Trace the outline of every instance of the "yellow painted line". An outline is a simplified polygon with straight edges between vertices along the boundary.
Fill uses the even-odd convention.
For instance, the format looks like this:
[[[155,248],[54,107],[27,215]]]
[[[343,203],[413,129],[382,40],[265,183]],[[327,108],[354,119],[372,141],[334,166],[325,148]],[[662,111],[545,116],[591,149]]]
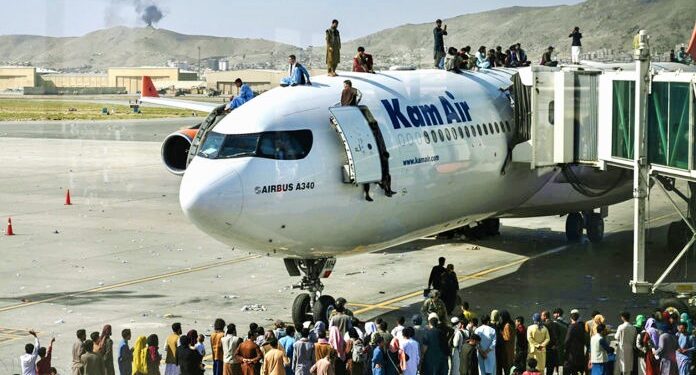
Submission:
[[[70,293],[40,300],[13,305],[0,308],[0,313],[8,311],[63,299],[110,290],[147,282],[201,271],[224,266],[242,262],[262,257],[259,255],[246,256],[248,257],[239,258],[222,262],[218,262],[196,267],[188,268],[172,272],[145,277],[90,289],[74,293]]]
[[[487,275],[501,270],[519,265],[527,261],[549,255],[557,253],[571,245],[567,244],[535,255],[531,257],[519,259],[509,263],[494,267],[489,268],[467,275],[458,278],[459,281],[464,281],[472,279],[481,278]],[[416,297],[422,297],[423,292],[421,290],[410,293],[397,297],[354,311],[355,314],[359,314],[374,310],[383,308],[386,306]]]
[[[389,310],[396,310],[400,309],[398,307],[390,306],[380,306],[372,304],[352,303],[353,302],[346,304],[349,306],[362,307],[364,308],[371,307]]]

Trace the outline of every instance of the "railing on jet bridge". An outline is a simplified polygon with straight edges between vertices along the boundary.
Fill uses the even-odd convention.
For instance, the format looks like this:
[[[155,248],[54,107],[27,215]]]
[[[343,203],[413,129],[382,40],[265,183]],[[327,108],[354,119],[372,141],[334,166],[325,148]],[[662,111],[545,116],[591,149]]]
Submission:
[[[648,162],[653,171],[677,177],[696,179],[696,146],[695,140],[696,112],[696,73],[672,72],[654,74],[651,84],[651,91],[648,97],[648,120],[647,143]],[[635,72],[612,72],[603,74],[600,81],[600,133],[604,135],[599,141],[599,156],[602,161],[610,164],[632,168],[634,153]]]
[[[598,108],[599,102],[598,91],[600,70],[578,70],[574,68],[566,68],[533,67],[520,70],[519,76],[513,79],[515,87],[523,84],[524,88],[513,87],[515,102],[515,117],[518,136],[514,143],[513,162],[529,163],[531,168],[543,167],[569,163],[596,163],[598,159],[597,147],[598,131]],[[529,129],[527,139],[523,138],[525,129]]]

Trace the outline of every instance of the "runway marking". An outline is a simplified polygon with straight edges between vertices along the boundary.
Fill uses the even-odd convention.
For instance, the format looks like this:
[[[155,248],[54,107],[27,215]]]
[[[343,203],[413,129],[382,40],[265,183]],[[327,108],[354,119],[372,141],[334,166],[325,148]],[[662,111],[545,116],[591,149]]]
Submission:
[[[219,262],[209,264],[156,275],[130,280],[114,284],[102,286],[78,292],[65,294],[40,300],[13,305],[0,308],[0,313],[8,311],[40,304],[78,296],[110,290],[165,278],[177,276],[229,265],[262,257],[260,255],[251,255],[245,257]]]
[[[398,310],[401,308],[397,307],[384,305],[386,306],[380,306],[372,304],[368,304],[356,303],[352,302],[347,304],[349,306],[353,306],[357,307],[368,308],[372,307],[381,309],[390,310]]]
[[[489,268],[467,275],[458,278],[459,282],[479,278],[484,276],[501,270],[519,265],[527,261],[558,253],[566,249],[572,245],[570,244],[566,244],[529,257],[522,258],[512,262],[498,266]],[[382,309],[389,305],[413,298],[423,296],[423,290],[418,290],[420,291],[413,292],[365,307],[354,311],[354,314],[360,314],[378,309]]]

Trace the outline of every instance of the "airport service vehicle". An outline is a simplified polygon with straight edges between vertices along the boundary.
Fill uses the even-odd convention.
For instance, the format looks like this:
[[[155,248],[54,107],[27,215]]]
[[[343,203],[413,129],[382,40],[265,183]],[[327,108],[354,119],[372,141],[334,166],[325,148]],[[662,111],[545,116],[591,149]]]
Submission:
[[[590,241],[601,241],[608,206],[631,198],[631,176],[618,169],[598,170],[583,166],[535,168],[511,161],[512,148],[525,139],[514,118],[510,89],[515,69],[492,69],[458,74],[441,70],[386,71],[377,74],[341,73],[339,77],[313,77],[311,86],[278,87],[262,94],[229,113],[214,104],[158,98],[150,79],[144,76],[142,101],[211,112],[200,125],[170,134],[162,144],[162,157],[167,170],[182,176],[179,201],[186,216],[202,231],[232,247],[283,259],[290,276],[303,276],[297,287],[308,292],[298,295],[293,305],[293,320],[297,325],[307,320],[326,320],[335,300],[323,292],[322,278],[330,276],[337,258],[387,248],[419,238],[462,228],[478,236],[498,233],[499,218],[566,215],[566,234],[570,241],[579,241],[585,230]],[[339,101],[347,78],[363,94],[358,106],[340,106]],[[578,180],[598,194],[586,195],[577,190]],[[370,186],[369,195],[374,201],[366,201],[364,186]]]

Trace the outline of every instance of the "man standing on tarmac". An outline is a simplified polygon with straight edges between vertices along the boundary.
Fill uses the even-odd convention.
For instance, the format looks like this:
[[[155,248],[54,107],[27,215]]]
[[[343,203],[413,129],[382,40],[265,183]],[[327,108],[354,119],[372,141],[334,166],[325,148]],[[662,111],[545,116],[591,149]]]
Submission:
[[[446,270],[444,266],[446,260],[443,256],[438,259],[438,264],[432,268],[428,282],[428,290],[429,288],[440,290],[441,286],[441,281],[442,275]]]
[[[442,26],[442,20],[438,19],[436,21],[436,26],[433,30],[434,42],[434,67],[438,69],[443,69],[444,65],[445,52],[443,36],[447,34],[447,25]]]

